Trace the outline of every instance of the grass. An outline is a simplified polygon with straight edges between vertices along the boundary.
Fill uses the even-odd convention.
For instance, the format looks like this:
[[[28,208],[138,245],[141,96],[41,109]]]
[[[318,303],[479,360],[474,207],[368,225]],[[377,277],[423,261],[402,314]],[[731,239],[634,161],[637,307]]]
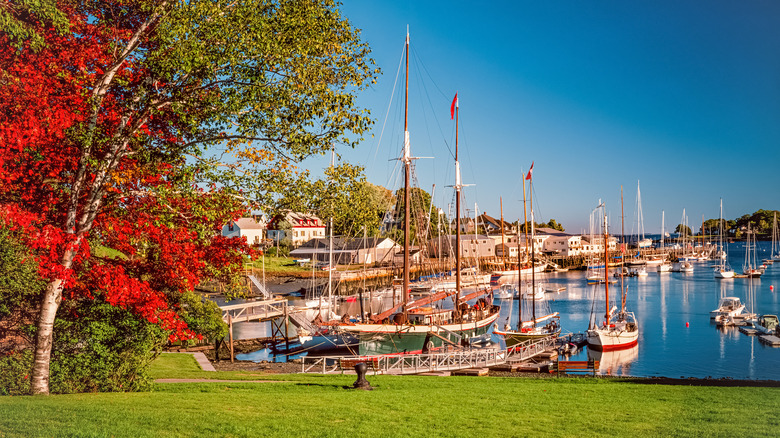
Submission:
[[[157,437],[360,436],[383,437],[406,436],[476,436],[481,437],[544,436],[770,436],[776,433],[780,392],[775,388],[663,386],[596,378],[540,378],[367,376],[375,391],[358,391],[347,389],[355,380],[355,375],[270,375],[241,372],[201,372],[191,355],[164,354],[154,363],[153,372],[156,378],[276,379],[287,383],[159,383],[151,393],[88,394],[0,398],[0,437],[63,437],[76,436]]]
[[[301,266],[293,261],[294,259],[290,257],[265,256],[264,262],[261,258],[250,263],[248,265],[256,269],[263,269],[263,262],[265,265],[265,270],[267,274],[281,276],[287,275],[296,276],[302,276],[311,275],[311,266]]]

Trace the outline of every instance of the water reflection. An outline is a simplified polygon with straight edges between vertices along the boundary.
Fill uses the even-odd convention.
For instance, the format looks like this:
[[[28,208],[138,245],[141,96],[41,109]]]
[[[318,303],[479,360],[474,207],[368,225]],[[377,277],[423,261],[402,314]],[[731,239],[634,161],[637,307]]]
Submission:
[[[604,352],[595,350],[588,350],[587,355],[588,359],[599,361],[599,374],[617,376],[628,376],[632,375],[630,372],[631,365],[639,356],[639,347],[638,345],[628,349]]]
[[[648,276],[641,279],[634,277],[627,279],[629,309],[635,311],[641,327],[640,339],[633,358],[620,360],[620,366],[610,366],[609,372],[637,376],[702,377],[721,377],[767,379],[780,379],[780,349],[767,346],[754,337],[746,336],[733,327],[720,329],[710,322],[709,312],[717,306],[720,296],[736,296],[746,302],[751,296],[755,312],[761,314],[780,314],[780,299],[770,285],[780,285],[780,262],[768,267],[762,279],[751,284],[747,279],[716,280],[705,264],[698,264],[695,272],[691,274],[650,272]],[[586,331],[592,313],[604,314],[603,285],[587,285],[583,271],[571,271],[548,277],[548,283],[567,288],[559,293],[547,294],[547,301],[553,311],[560,313],[563,333]],[[363,294],[365,308],[371,307],[371,313],[385,308],[401,298],[389,291],[383,296],[375,292]],[[236,324],[236,338],[270,336],[270,325],[255,323],[243,324]],[[502,300],[498,325],[516,324],[518,301]],[[339,316],[348,311],[353,314],[359,313],[359,298],[347,298],[338,301],[335,307]],[[745,251],[731,251],[730,266],[741,266]],[[589,353],[585,350],[572,355],[570,360],[586,360]],[[298,306],[304,299],[295,296],[290,303]],[[605,357],[605,366],[616,361]],[[758,242],[760,246],[769,242]]]

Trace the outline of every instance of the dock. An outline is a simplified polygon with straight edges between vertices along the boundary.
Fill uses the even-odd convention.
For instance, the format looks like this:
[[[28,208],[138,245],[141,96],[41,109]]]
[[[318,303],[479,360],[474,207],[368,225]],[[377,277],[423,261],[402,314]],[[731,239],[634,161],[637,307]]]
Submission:
[[[776,336],[770,335],[763,335],[759,337],[759,338],[761,342],[774,347],[780,346],[780,338]]]
[[[535,341],[528,341],[508,349],[486,348],[459,350],[422,354],[387,355],[361,358],[353,356],[332,356],[310,357],[306,356],[302,358],[302,372],[323,374],[340,373],[347,371],[358,361],[371,362],[370,370],[374,374],[383,374],[400,375],[462,371],[467,369],[466,375],[482,375],[484,369],[491,369],[508,363],[512,366],[519,367],[521,362],[546,354],[555,346],[555,337],[549,337]],[[349,365],[342,366],[342,362]]]

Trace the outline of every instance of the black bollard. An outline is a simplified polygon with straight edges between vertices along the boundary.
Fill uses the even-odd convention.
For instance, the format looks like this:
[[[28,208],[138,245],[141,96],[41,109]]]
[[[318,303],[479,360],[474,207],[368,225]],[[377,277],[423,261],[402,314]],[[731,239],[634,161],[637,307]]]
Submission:
[[[353,385],[353,389],[373,390],[370,384],[365,378],[366,373],[367,369],[367,365],[362,362],[355,364],[355,370],[358,377],[356,381],[355,381]]]

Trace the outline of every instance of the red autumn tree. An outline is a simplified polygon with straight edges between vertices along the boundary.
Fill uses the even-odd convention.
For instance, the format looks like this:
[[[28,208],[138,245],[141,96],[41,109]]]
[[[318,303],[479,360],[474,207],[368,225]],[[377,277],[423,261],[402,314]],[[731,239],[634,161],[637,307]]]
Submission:
[[[18,33],[0,31],[0,67],[0,216],[31,249],[47,286],[39,308],[31,392],[47,394],[54,319],[61,300],[101,295],[108,303],[122,307],[168,330],[173,339],[196,336],[179,316],[175,293],[190,290],[205,278],[234,279],[247,248],[245,243],[219,237],[219,226],[243,213],[249,198],[265,202],[296,161],[328,149],[336,141],[352,144],[345,133],[362,133],[370,122],[365,112],[355,107],[354,93],[374,78],[366,48],[332,1],[257,0],[245,2],[197,1],[51,1],[68,22],[65,27],[22,0],[6,11],[33,39],[20,39]],[[98,245],[120,251],[124,257],[95,257],[90,251]]]

